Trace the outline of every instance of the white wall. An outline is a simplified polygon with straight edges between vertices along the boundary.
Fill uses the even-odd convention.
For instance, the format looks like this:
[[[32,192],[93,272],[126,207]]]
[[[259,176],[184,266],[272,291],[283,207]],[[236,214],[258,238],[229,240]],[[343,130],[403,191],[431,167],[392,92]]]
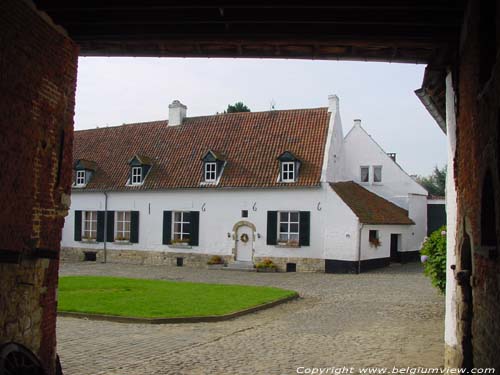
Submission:
[[[379,258],[386,258],[390,257],[391,234],[401,234],[399,247],[399,251],[408,251],[408,243],[411,238],[411,226],[401,225],[363,225],[361,236],[361,259],[363,260]],[[378,247],[371,246],[369,242],[369,230],[375,230],[379,231],[379,239],[382,244]],[[357,261],[357,254],[355,259]]]
[[[259,235],[254,244],[255,256],[324,258],[324,224],[327,210],[318,211],[317,207],[326,205],[325,187],[277,190],[267,189],[242,190],[238,189],[210,190],[187,190],[144,192],[108,192],[108,210],[132,210],[139,211],[139,244],[121,244],[114,242],[106,244],[108,249],[188,252],[206,254],[230,255],[235,244],[234,239],[228,237],[228,233],[232,234],[234,224],[243,219],[254,224]],[[266,245],[267,215],[268,210],[293,210],[310,211],[310,245],[299,248],[281,248]],[[199,246],[184,250],[170,247],[162,244],[162,216],[164,210],[187,210],[200,211]],[[62,242],[63,247],[91,248],[102,249],[103,243],[92,244],[74,241],[74,210],[104,210],[104,193],[73,192],[71,210],[65,221]],[[249,218],[241,218],[241,210],[249,210]],[[201,211],[204,204],[206,211]],[[255,203],[256,211],[252,210]],[[336,194],[332,191],[329,195]]]
[[[408,198],[409,193],[427,196],[427,191],[417,183],[396,163],[389,157],[386,153],[371,137],[361,126],[356,125],[349,131],[344,140],[344,180],[351,180],[360,184],[369,190],[402,207],[408,209],[409,205]],[[377,183],[373,182],[373,168],[370,168],[370,183],[362,183],[360,180],[360,166],[382,166],[382,183]]]
[[[408,198],[409,205],[408,210],[409,216],[416,224],[411,227],[411,232],[409,232],[409,236],[407,245],[403,251],[416,251],[420,250],[427,234],[427,197],[422,195],[413,194],[409,194],[409,200]]]
[[[456,290],[457,286],[455,276],[450,266],[456,264],[456,253],[457,219],[457,193],[455,188],[454,169],[454,161],[456,149],[456,127],[455,104],[455,93],[453,87],[451,71],[446,78],[446,114],[448,149],[447,180],[446,181],[446,203],[447,225],[447,248],[446,283],[445,328],[445,343],[449,346],[453,347],[457,345],[456,318]]]
[[[327,140],[325,147],[321,180],[323,182],[334,182],[342,179],[344,162],[343,161],[343,142],[344,138],[339,106],[340,106],[338,96],[334,95],[329,95],[329,103],[328,112],[330,113],[330,117],[328,129]]]

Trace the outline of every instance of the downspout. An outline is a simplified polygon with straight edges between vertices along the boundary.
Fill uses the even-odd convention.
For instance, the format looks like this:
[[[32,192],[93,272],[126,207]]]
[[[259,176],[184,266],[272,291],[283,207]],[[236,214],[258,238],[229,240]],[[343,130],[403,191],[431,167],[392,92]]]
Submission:
[[[103,249],[104,255],[103,263],[106,263],[107,261],[107,229],[108,227],[107,222],[108,216],[107,211],[108,197],[107,192],[104,191],[105,201],[104,210],[105,214],[104,221],[104,245]]]
[[[359,227],[358,244],[358,266],[357,273],[360,274],[361,272],[361,245],[362,243],[361,238],[363,226],[362,222]]]

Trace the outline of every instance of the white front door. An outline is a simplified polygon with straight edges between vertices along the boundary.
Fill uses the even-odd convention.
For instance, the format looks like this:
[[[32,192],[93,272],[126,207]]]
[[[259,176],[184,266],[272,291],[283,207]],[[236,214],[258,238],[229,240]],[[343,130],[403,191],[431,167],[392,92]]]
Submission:
[[[236,261],[252,261],[253,255],[253,233],[251,228],[245,225],[238,228],[236,235],[237,235],[236,244]]]

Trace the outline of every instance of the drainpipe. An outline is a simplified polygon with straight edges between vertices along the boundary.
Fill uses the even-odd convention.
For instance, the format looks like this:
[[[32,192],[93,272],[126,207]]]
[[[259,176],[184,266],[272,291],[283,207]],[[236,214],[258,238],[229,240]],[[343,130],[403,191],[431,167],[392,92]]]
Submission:
[[[107,192],[104,191],[105,201],[104,210],[105,214],[104,221],[104,245],[103,249],[104,253],[104,258],[103,263],[106,263],[107,261],[107,229],[108,227],[107,222],[108,216],[107,211],[108,197]]]
[[[358,244],[358,268],[357,273],[360,274],[361,272],[361,247],[362,243],[361,238],[362,240],[362,234],[363,224],[361,223],[359,227]]]

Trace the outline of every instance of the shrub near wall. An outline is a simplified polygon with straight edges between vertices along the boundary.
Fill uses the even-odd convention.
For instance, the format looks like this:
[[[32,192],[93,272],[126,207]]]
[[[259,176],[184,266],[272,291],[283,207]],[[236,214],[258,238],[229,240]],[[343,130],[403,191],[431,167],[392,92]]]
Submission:
[[[424,264],[424,273],[431,279],[432,285],[439,289],[441,293],[444,294],[446,286],[446,226],[443,226],[434,232],[426,239],[420,252],[422,256],[422,260]]]

